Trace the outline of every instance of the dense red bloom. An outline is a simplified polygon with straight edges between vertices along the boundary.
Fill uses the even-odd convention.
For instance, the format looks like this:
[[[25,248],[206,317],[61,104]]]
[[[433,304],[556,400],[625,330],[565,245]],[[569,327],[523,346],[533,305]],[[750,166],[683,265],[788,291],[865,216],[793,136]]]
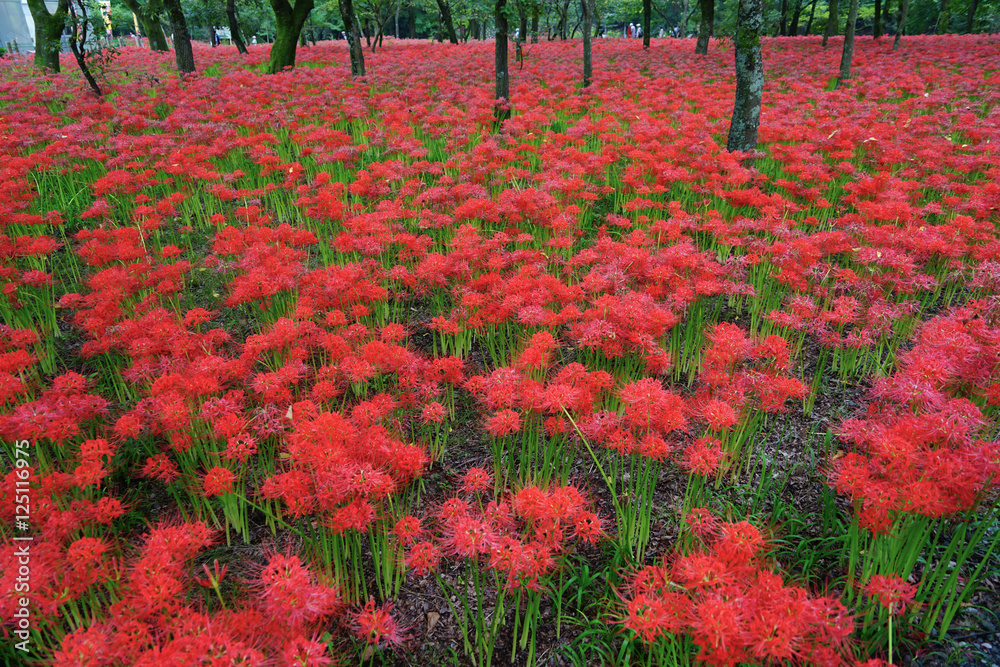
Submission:
[[[206,496],[221,496],[232,492],[232,487],[235,477],[231,470],[219,467],[214,467],[205,474],[203,481],[203,491]]]
[[[876,574],[871,576],[868,583],[865,587],[865,594],[877,598],[879,603],[892,613],[901,614],[912,601],[917,591],[917,585],[909,583],[895,575],[880,575]]]
[[[370,598],[361,611],[354,616],[354,631],[357,637],[372,645],[379,646],[401,644],[404,640],[403,634],[396,621],[391,615],[393,603],[387,602],[380,607],[376,607],[374,599]]]

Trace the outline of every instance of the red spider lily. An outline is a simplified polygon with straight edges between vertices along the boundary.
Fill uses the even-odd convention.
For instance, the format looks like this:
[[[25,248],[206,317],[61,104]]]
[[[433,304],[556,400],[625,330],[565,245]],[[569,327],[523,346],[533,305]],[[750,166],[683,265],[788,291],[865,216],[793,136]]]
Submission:
[[[865,594],[878,599],[878,602],[892,614],[902,614],[913,599],[917,591],[917,585],[909,583],[895,575],[876,575],[871,576],[868,583],[865,587]]]
[[[374,599],[370,598],[361,611],[354,616],[354,629],[355,635],[369,644],[377,646],[396,645],[403,643],[405,639],[403,632],[396,620],[392,618],[391,613],[394,606],[392,602],[386,602],[380,607],[376,607]]]

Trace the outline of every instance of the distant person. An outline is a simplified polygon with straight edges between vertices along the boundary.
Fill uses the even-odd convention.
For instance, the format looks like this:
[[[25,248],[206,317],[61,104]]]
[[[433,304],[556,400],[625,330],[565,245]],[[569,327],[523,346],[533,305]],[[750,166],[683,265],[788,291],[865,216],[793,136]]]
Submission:
[[[661,27],[659,31],[659,37],[661,40],[664,36],[664,29]]]
[[[634,33],[634,24],[629,24],[628,28],[627,29],[627,35],[626,33],[627,38],[632,38],[632,37]]]
[[[636,37],[641,39],[642,35],[642,26],[638,24],[636,31]]]
[[[252,45],[256,45],[257,44],[257,40],[256,35],[253,35],[251,39],[251,43]]]

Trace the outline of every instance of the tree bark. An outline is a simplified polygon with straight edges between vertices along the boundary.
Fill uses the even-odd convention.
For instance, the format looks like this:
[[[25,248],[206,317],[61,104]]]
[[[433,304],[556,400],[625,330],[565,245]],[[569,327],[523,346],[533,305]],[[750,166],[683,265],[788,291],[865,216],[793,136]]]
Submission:
[[[838,33],[839,13],[839,4],[838,0],[829,0],[829,14],[823,37],[822,46],[825,47],[829,38],[837,34]]]
[[[364,55],[357,21],[354,10],[353,0],[339,0],[339,7],[344,25],[350,27],[348,35],[350,63],[352,76],[356,77],[365,75]]]
[[[779,36],[785,36],[787,33],[787,14],[788,4],[787,0],[781,0],[780,11]]]
[[[643,0],[643,17],[642,22],[643,38],[643,48],[648,50],[650,43],[652,0]]]
[[[877,39],[881,37],[883,33],[881,6],[883,0],[875,0],[873,30],[873,39]]]
[[[437,0],[437,5],[447,32],[450,43],[454,44],[458,44],[459,42],[452,18],[451,8],[446,0]]]
[[[72,32],[68,40],[71,51],[85,80],[97,97],[103,97],[103,92],[90,70],[87,61],[86,45],[89,29],[93,25],[86,12],[85,0],[75,0],[79,5],[80,9],[79,14],[73,0],[68,3],[69,25]]]
[[[810,9],[810,13],[809,18],[806,25],[805,34],[807,36],[811,33],[811,29],[813,24],[815,14],[815,10],[818,0],[812,0]]]
[[[69,0],[59,0],[55,13],[50,14],[43,0],[28,0],[28,4],[35,26],[35,49],[34,62],[36,67],[43,70],[49,70],[54,73],[60,73],[60,66],[59,57],[61,49],[61,38],[66,22]]]
[[[538,43],[539,24],[539,17],[540,11],[537,5],[535,5],[532,12],[531,29],[532,36],[531,39],[531,43],[536,44]]]
[[[894,51],[898,50],[901,38],[904,32],[908,14],[909,0],[901,0],[900,5],[899,18],[894,40],[893,49]]]
[[[240,54],[247,54],[248,50],[240,32],[236,14],[235,0],[227,0],[227,17],[230,29],[232,41],[236,46]]]
[[[700,0],[701,18],[695,52],[698,55],[707,55],[709,42],[714,30],[715,0]]]
[[[802,6],[802,0],[795,0],[795,4],[793,10],[791,22],[788,32],[789,36],[797,36],[799,24],[801,18]]]
[[[951,15],[951,0],[941,0],[941,8],[938,19],[935,32],[939,35],[946,34],[949,30]]]
[[[498,130],[506,120],[510,118],[510,102],[508,56],[508,20],[505,12],[507,0],[496,0],[495,5],[496,36],[495,43],[495,75],[496,79],[495,94],[495,106],[494,110],[495,124]]]
[[[739,0],[737,15],[737,22],[735,40],[735,64],[737,84],[733,113],[727,143],[727,151],[751,151],[756,149],[759,126],[764,78],[763,66],[761,54],[761,36],[763,29],[763,0]]]
[[[840,73],[837,80],[836,88],[838,88],[851,77],[851,67],[854,48],[855,28],[857,19],[858,7],[858,0],[851,0],[848,18],[845,27],[845,35],[840,68]]]
[[[581,5],[583,29],[583,87],[587,88],[591,85],[593,73],[591,33],[591,23],[594,3],[590,0],[581,0]]]
[[[975,15],[977,11],[979,3],[979,0],[972,0],[972,2],[969,10],[967,16],[965,31],[966,34],[972,33],[974,25]]]
[[[271,51],[268,72],[272,74],[279,73],[287,67],[294,67],[295,63],[297,44],[305,22],[314,5],[314,0],[296,0],[294,7],[288,0],[270,0],[276,21],[276,33]]]
[[[147,2],[145,6],[140,5],[138,0],[123,0],[126,7],[135,14],[137,20],[141,25],[146,34],[151,50],[159,52],[170,51],[163,31],[159,16],[162,9],[158,0]]]
[[[164,0],[164,5],[172,26],[175,57],[178,70],[182,75],[195,71],[195,65],[189,32],[184,14],[179,0]]]

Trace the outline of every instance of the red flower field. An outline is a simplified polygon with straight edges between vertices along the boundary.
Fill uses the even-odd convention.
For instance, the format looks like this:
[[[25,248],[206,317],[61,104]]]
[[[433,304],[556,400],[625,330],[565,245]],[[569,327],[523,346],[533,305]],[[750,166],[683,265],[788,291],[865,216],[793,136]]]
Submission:
[[[735,87],[730,42],[695,57],[689,40],[595,40],[593,86],[582,90],[579,44],[555,41],[526,46],[524,66],[511,73],[511,119],[494,132],[493,45],[395,41],[368,57],[368,77],[351,80],[343,41],[301,49],[296,70],[265,76],[266,50],[197,49],[200,74],[178,79],[170,56],[129,47],[102,74],[106,97],[93,98],[77,75],[43,76],[19,60],[0,60],[0,431],[6,454],[0,489],[0,659],[58,666],[179,665],[840,665],[898,663],[939,642],[976,607],[995,605],[1000,529],[1000,36],[909,37],[895,53],[888,41],[858,40],[852,80],[833,91],[841,49],[811,37],[764,41],[765,89],[757,154],[724,150]]]

